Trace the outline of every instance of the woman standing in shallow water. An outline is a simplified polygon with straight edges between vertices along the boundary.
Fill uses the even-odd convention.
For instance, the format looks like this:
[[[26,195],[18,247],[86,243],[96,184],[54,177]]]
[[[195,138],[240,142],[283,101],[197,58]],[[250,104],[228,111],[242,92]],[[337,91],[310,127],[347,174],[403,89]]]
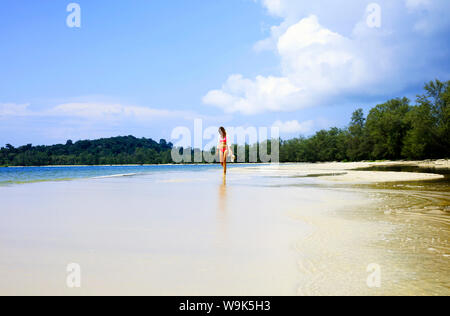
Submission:
[[[229,154],[233,157],[234,161],[234,157],[231,146],[227,139],[227,135],[226,131],[224,127],[220,127],[219,130],[219,139],[217,149],[218,147],[218,152],[221,165],[223,166],[224,174],[225,175],[226,175],[227,169],[227,158]]]

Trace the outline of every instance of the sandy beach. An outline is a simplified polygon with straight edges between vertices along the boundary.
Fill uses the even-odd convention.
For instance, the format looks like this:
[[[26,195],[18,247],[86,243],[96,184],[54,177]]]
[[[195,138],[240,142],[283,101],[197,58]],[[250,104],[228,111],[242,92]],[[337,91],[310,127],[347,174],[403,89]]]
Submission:
[[[335,182],[341,182],[358,184],[365,183],[397,182],[402,181],[422,181],[444,179],[443,175],[428,173],[398,172],[386,172],[362,171],[357,169],[365,169],[375,167],[387,167],[408,165],[426,168],[433,166],[438,166],[441,168],[450,168],[450,164],[447,160],[446,163],[442,164],[415,162],[379,162],[371,163],[367,162],[347,163],[337,163],[295,164],[284,164],[264,166],[249,167],[239,170],[239,172],[255,172],[272,173],[276,172],[279,175],[283,175],[289,177],[319,177],[323,180]]]
[[[387,163],[329,163],[321,164],[254,165],[231,168],[226,181],[222,179],[220,168],[196,170],[194,165],[183,170],[126,176],[1,186],[0,193],[2,208],[0,215],[0,295],[98,295],[428,295],[450,295],[450,273],[449,218],[450,194],[444,176],[425,173],[361,171],[355,169],[376,167]],[[66,266],[71,263],[78,263],[82,270],[81,288],[67,288],[66,283]],[[368,287],[368,267],[374,264],[382,268],[382,282],[379,288]]]

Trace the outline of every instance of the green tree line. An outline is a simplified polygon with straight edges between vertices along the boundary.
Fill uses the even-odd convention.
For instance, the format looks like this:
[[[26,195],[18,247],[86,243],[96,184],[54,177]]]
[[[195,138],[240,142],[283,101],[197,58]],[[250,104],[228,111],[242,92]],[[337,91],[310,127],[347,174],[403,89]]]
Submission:
[[[159,164],[171,162],[171,154],[172,144],[162,140],[159,143],[150,139],[127,136],[95,140],[84,140],[73,143],[70,139],[65,144],[61,144],[50,146],[33,146],[30,144],[16,148],[9,144],[4,148],[0,148],[0,165],[19,166],[69,165],[105,165],[128,164]]]
[[[424,93],[417,96],[415,105],[411,105],[411,101],[407,98],[397,98],[378,105],[371,109],[366,118],[361,108],[353,113],[349,126],[345,129],[333,128],[317,132],[314,136],[307,138],[301,137],[281,142],[280,149],[280,162],[309,162],[342,161],[418,159],[450,158],[450,81],[444,82],[436,80],[425,84]]]
[[[408,98],[395,98],[372,108],[366,117],[362,109],[356,110],[353,114],[349,126],[345,128],[333,128],[320,131],[308,138],[302,137],[286,140],[276,140],[280,145],[280,162],[310,162],[414,159],[450,158],[450,81],[444,82],[436,80],[425,85],[423,94],[418,95],[413,106]],[[50,146],[34,146],[30,144],[16,148],[9,144],[0,149],[0,165],[13,166],[75,165],[152,164],[172,163],[171,152],[174,146],[162,138],[159,143],[151,139],[127,136],[95,140],[85,140]],[[250,149],[259,144],[247,145],[238,147],[234,145],[234,153],[238,152],[239,148],[246,153],[245,162],[249,161]],[[192,155],[199,149],[188,149]],[[270,153],[271,140],[267,145]]]

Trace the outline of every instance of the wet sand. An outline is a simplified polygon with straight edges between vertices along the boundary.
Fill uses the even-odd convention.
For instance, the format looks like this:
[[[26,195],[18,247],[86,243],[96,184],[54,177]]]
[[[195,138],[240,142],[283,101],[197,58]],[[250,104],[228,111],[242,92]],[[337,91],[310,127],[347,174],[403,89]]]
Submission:
[[[0,188],[1,211],[0,222],[0,295],[51,295],[283,295],[450,295],[449,207],[450,203],[448,184],[442,176],[393,172],[355,171],[354,168],[367,168],[367,164],[299,164],[294,165],[242,167],[231,169],[226,182],[222,180],[220,168],[198,172],[191,171],[109,178],[5,186]],[[82,268],[82,287],[75,290],[66,287],[66,265],[77,262]],[[367,267],[375,263],[381,267],[381,288],[367,287]]]

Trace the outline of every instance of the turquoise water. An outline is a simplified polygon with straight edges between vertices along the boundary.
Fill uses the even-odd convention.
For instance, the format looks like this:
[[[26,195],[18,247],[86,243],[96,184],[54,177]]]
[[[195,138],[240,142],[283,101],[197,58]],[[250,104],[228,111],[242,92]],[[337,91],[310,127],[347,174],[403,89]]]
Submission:
[[[129,176],[161,172],[198,171],[202,171],[221,167],[217,165],[154,165],[152,166],[82,166],[42,167],[0,167],[0,185],[28,183],[48,181],[56,181],[69,180],[89,178],[116,176]]]

